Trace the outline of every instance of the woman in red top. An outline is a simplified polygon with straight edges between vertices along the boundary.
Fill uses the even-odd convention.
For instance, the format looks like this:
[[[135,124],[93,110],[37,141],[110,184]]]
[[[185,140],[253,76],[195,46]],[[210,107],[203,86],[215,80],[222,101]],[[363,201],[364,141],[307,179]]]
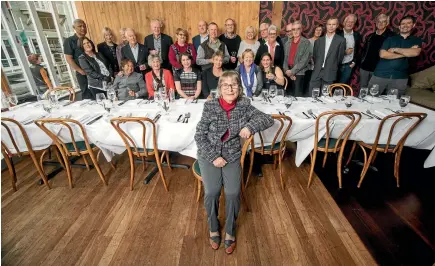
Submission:
[[[187,53],[191,55],[193,59],[192,60],[192,64],[193,66],[196,62],[196,58],[197,56],[196,51],[193,45],[194,44],[191,44],[187,43],[187,31],[179,27],[176,31],[176,36],[177,40],[174,45],[173,43],[171,46],[169,50],[169,60],[174,70],[177,70],[182,68],[182,66],[180,62],[180,57],[181,53]]]
[[[161,60],[159,55],[150,55],[148,59],[148,63],[153,70],[145,74],[145,80],[149,98],[154,98],[154,92],[157,91],[161,87],[165,87],[167,91],[171,88],[175,90],[175,86],[173,78],[171,71],[161,68]]]

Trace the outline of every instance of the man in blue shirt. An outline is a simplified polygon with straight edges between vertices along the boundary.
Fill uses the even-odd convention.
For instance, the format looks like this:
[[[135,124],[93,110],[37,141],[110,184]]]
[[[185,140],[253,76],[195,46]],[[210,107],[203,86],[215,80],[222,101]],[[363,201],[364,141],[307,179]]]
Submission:
[[[384,42],[380,51],[380,60],[377,65],[373,75],[369,83],[369,87],[375,84],[379,84],[379,93],[382,94],[386,88],[388,92],[392,88],[398,89],[399,97],[406,93],[408,78],[408,58],[419,56],[421,52],[422,42],[420,38],[410,35],[415,25],[415,18],[411,16],[406,16],[401,19],[399,28],[400,32],[398,35],[387,38]]]

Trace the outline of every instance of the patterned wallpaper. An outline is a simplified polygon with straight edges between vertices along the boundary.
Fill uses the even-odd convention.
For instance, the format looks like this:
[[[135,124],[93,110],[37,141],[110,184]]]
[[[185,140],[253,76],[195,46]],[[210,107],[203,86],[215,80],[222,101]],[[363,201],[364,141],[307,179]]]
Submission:
[[[340,21],[348,14],[353,13],[358,16],[358,23],[355,29],[360,32],[364,39],[369,34],[375,31],[375,24],[374,19],[379,13],[384,13],[390,16],[390,29],[397,32],[400,18],[406,15],[413,15],[418,19],[414,31],[414,35],[423,39],[423,51],[418,59],[414,60],[410,64],[414,66],[411,70],[413,72],[435,65],[435,2],[428,1],[416,2],[417,1],[406,2],[393,1],[373,2],[351,1],[341,2],[332,1],[328,2],[311,1],[293,2],[288,1],[283,3],[283,7],[281,25],[282,30],[290,21],[301,20],[305,26],[304,37],[312,37],[314,29],[314,25],[319,23],[326,24],[326,19],[334,15],[338,17]],[[272,19],[272,1],[260,1],[260,22],[270,22]],[[356,88],[358,71],[355,71],[352,81],[352,85]],[[284,34],[283,29],[281,33]]]

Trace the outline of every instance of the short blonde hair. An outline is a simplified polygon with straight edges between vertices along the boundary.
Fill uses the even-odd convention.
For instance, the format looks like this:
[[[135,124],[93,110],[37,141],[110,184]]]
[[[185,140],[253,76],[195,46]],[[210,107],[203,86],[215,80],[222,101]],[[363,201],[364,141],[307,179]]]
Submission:
[[[153,61],[155,60],[153,59],[158,59],[161,65],[162,61],[159,55],[158,54],[152,55],[154,54],[150,54],[148,57],[148,65],[151,66]]]
[[[112,33],[112,37],[115,37],[112,30],[108,27],[103,27],[102,33],[103,39],[104,41],[105,39],[105,35],[110,33],[111,35]]]
[[[236,81],[238,85],[238,97],[239,99],[242,95],[243,97],[243,89],[241,85],[241,82],[239,73],[233,70],[229,71],[224,71],[222,75],[220,77],[218,83],[217,95],[219,98],[222,94],[221,91],[221,87],[224,80],[229,78],[233,81],[232,82]]]
[[[248,26],[245,30],[245,35],[247,35],[249,30],[253,30],[254,38],[256,37],[257,33],[256,29],[252,26]]]
[[[246,55],[247,54],[251,54],[254,59],[255,55],[253,51],[254,50],[248,49],[246,49],[242,54],[242,59],[244,59]]]
[[[212,59],[216,57],[222,57],[220,58],[224,59],[224,55],[225,56],[223,52],[219,50],[218,50],[213,54]]]
[[[188,35],[188,31],[184,29],[180,28],[177,28],[176,31],[176,35],[177,35],[182,32],[186,37],[187,39]]]

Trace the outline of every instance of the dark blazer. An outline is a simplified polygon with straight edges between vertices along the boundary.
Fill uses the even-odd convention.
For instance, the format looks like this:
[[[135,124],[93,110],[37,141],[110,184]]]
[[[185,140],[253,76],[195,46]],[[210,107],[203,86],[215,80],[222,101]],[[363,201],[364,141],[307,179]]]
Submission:
[[[326,57],[324,68],[324,74],[322,79],[326,81],[333,82],[336,80],[339,67],[343,59],[345,52],[346,43],[345,38],[335,34],[332,41]],[[311,79],[312,80],[318,77],[321,70],[324,59],[325,51],[326,37],[322,36],[317,40],[315,41],[313,51],[314,68]]]
[[[162,67],[169,70],[172,70],[172,67],[169,61],[169,51],[170,47],[173,43],[173,41],[171,37],[165,34],[161,33],[161,51],[162,63]],[[149,53],[150,50],[154,50],[154,41],[153,34],[150,34],[144,38],[144,44],[146,48],[148,53]]]
[[[80,66],[86,73],[87,78],[88,82],[88,86],[96,87],[101,89],[103,87],[102,82],[105,81],[110,82],[113,75],[113,71],[110,65],[101,53],[96,53],[96,57],[105,65],[110,74],[109,77],[103,75],[97,62],[94,58],[87,55],[87,54],[83,53],[78,58]]]
[[[140,71],[139,65],[145,64],[149,70],[148,61],[147,63],[148,55],[148,51],[145,46],[139,43],[136,44],[139,45],[138,60],[136,61],[132,52],[129,44],[125,45],[121,50],[122,55],[122,59],[129,59],[133,61],[134,66],[134,70],[135,72],[144,74],[146,72],[144,71]]]
[[[102,42],[97,45],[98,52],[102,54],[108,61],[112,68],[114,73],[115,73],[119,72],[119,67],[116,56],[115,58],[106,42]],[[117,44],[114,43],[114,48],[116,52]]]
[[[200,46],[201,42],[201,37],[199,34],[197,35],[192,38],[192,42],[194,46],[196,51],[197,51],[199,46]]]
[[[355,39],[354,53],[353,62],[357,65],[359,65],[361,61],[360,49],[361,47],[362,37],[360,33],[355,31],[353,31],[354,41]],[[342,30],[338,31],[336,33],[344,38],[344,31]]]
[[[274,66],[277,66],[281,68],[282,69],[283,68],[284,58],[284,49],[283,45],[277,41],[277,43],[279,43],[279,45],[277,45],[275,49],[274,62]],[[254,61],[256,65],[260,65],[261,60],[261,56],[265,53],[268,52],[268,46],[264,43],[262,43],[259,48],[256,54],[255,59]]]
[[[247,127],[252,134],[262,131],[272,126],[275,123],[271,116],[260,111],[253,106],[248,98],[242,97],[237,100],[236,105],[232,111],[229,120],[226,112],[221,106],[218,98],[205,102],[201,119],[197,125],[194,139],[195,139],[198,149],[198,155],[208,161],[212,162],[219,157],[223,157],[229,164],[240,159],[241,153],[241,147],[239,134],[242,128]],[[228,130],[229,132],[228,140],[222,141],[221,139]]]

